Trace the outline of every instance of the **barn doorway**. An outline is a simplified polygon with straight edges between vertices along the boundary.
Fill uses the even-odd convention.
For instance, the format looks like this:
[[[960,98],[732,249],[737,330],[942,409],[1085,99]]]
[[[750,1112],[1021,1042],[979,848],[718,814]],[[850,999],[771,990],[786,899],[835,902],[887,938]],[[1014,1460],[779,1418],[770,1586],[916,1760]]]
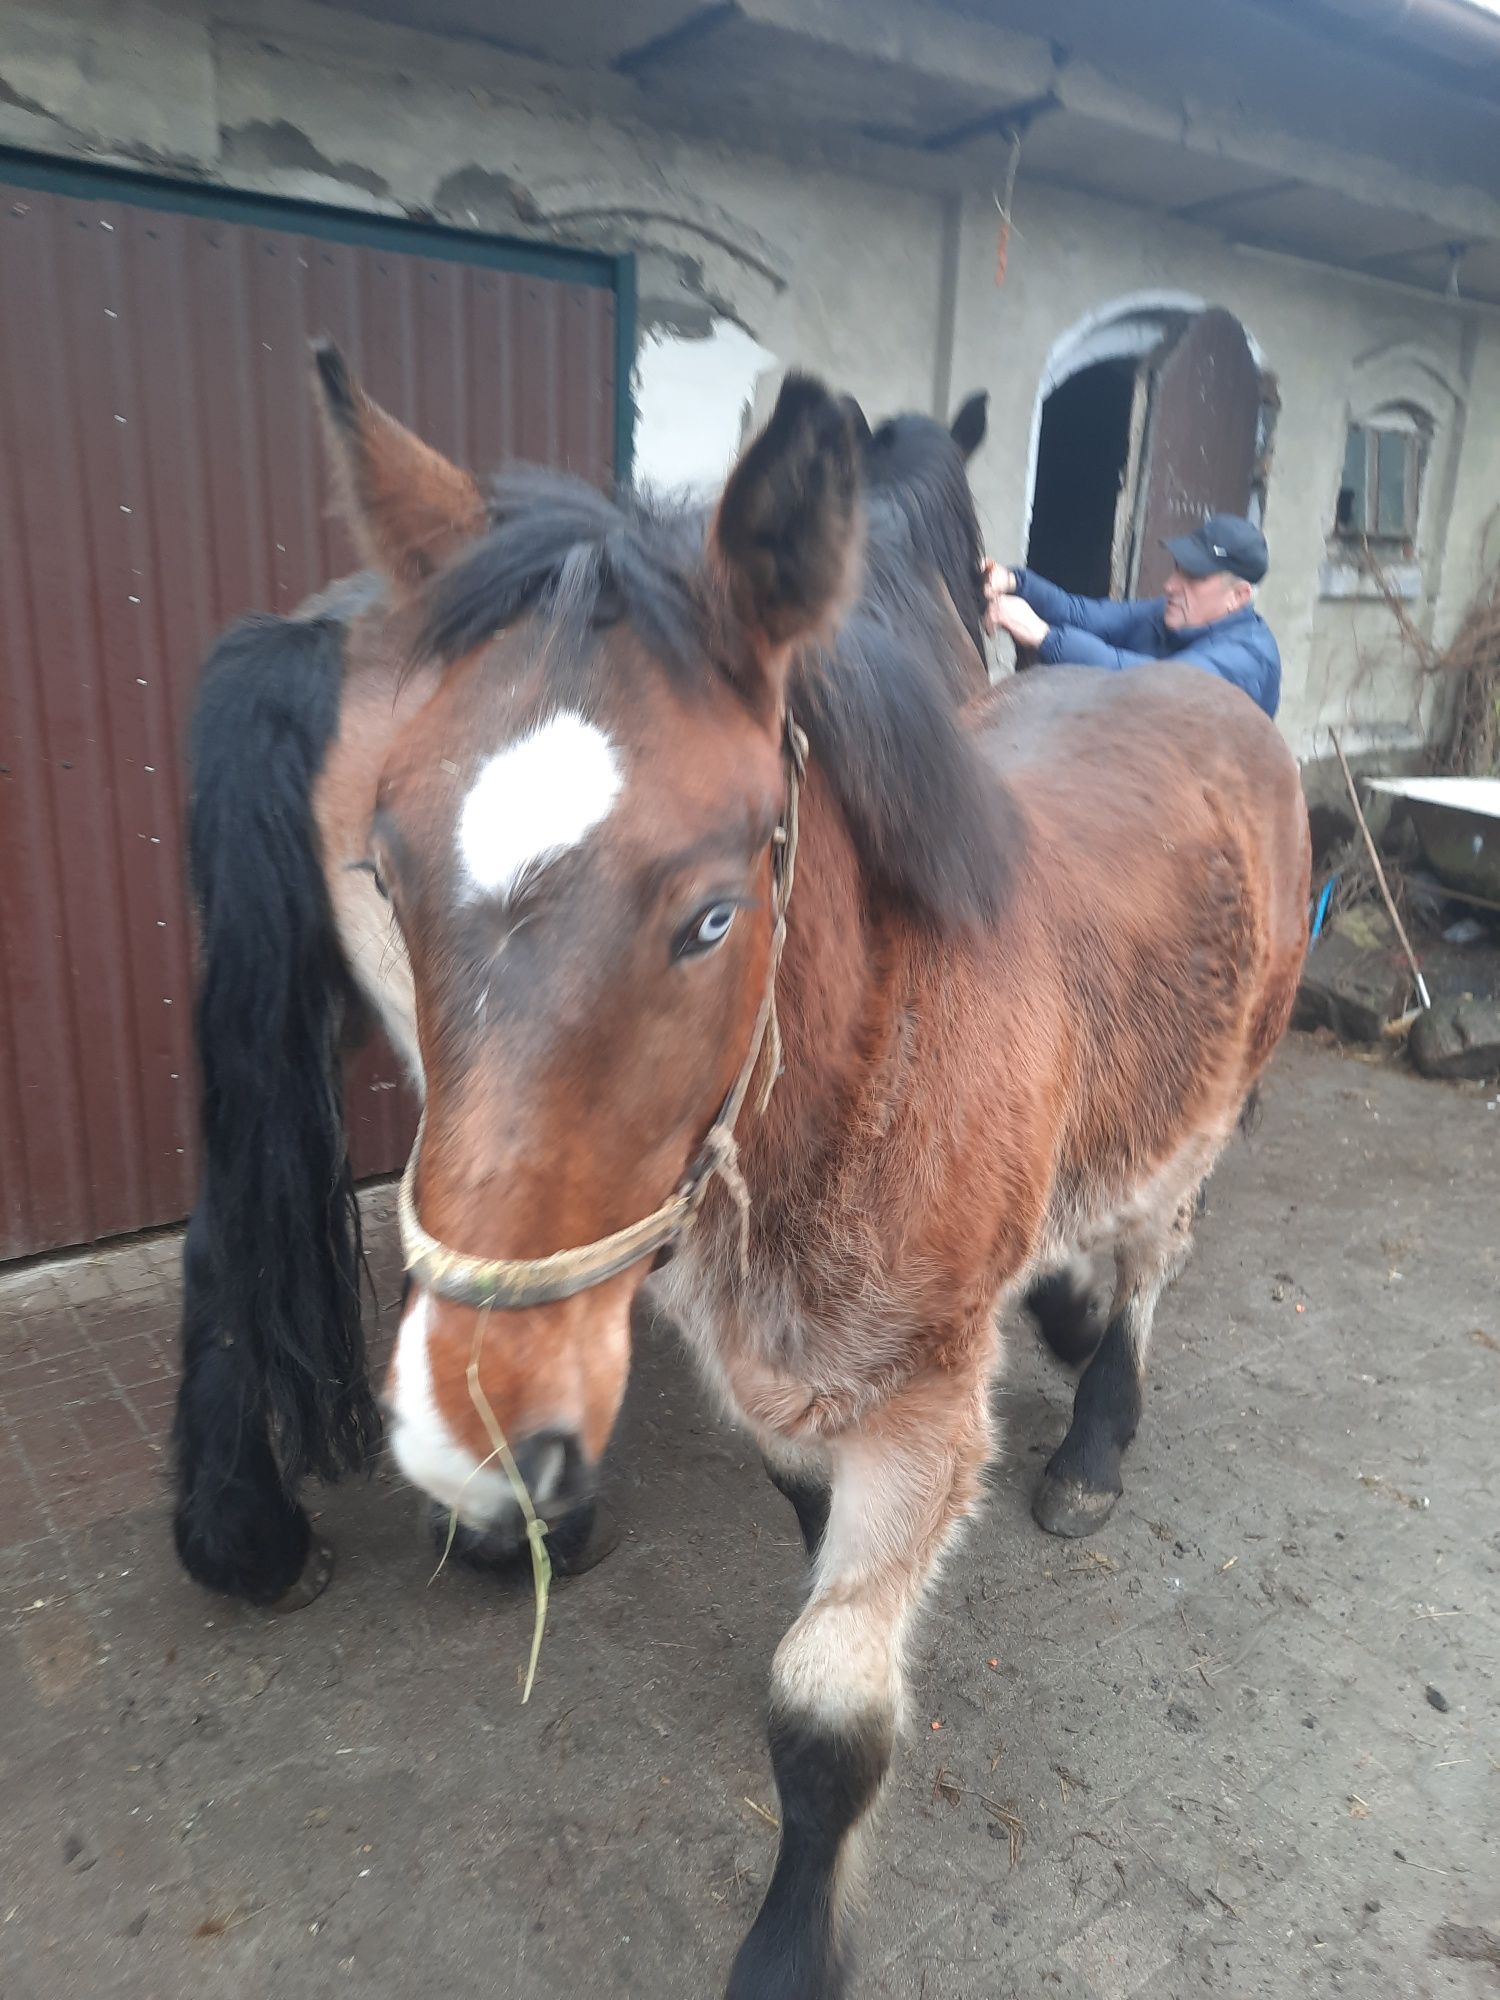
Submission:
[[[1129,459],[1130,421],[1135,385],[1135,366],[1126,360],[1107,360],[1088,365],[1054,390],[1044,403],[1027,565],[1064,589],[1089,596],[1108,596],[1111,589],[1115,522]]]
[[[1118,302],[1080,323],[1052,350],[1034,415],[1027,565],[1065,588],[1091,596],[1155,595],[1171,566],[1162,539],[1188,530],[1208,511],[1229,511],[1261,518],[1276,403],[1274,383],[1241,323],[1229,312],[1176,294]]]

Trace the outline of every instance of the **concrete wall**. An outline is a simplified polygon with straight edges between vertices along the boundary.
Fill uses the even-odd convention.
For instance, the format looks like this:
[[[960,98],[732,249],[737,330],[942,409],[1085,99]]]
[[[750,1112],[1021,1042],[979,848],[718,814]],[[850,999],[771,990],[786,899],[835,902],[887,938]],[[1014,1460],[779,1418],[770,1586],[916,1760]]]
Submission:
[[[1279,384],[1282,403],[1265,519],[1274,563],[1261,597],[1287,662],[1282,722],[1299,755],[1316,755],[1327,723],[1344,723],[1354,744],[1409,741],[1417,716],[1414,682],[1383,603],[1325,599],[1320,588],[1348,418],[1387,390],[1426,398],[1434,429],[1412,616],[1440,639],[1456,625],[1480,570],[1482,527],[1500,497],[1500,318],[1228,245],[1209,232],[1028,181],[1023,157],[1006,282],[995,285],[996,210],[989,192],[950,197],[638,127],[610,108],[580,109],[555,72],[296,0],[256,0],[223,22],[186,0],[12,0],[0,22],[0,142],[66,154],[148,164],[243,188],[639,253],[642,329],[679,342],[732,320],[777,361],[826,372],[875,414],[991,389],[991,439],[973,469],[993,551],[1003,558],[1021,553],[1037,396],[1049,356],[1085,316],[1139,295],[1187,295],[1235,312]],[[702,396],[746,400],[744,367],[702,370]],[[667,438],[645,440],[647,457],[675,463]],[[727,412],[715,402],[706,412],[722,432]]]

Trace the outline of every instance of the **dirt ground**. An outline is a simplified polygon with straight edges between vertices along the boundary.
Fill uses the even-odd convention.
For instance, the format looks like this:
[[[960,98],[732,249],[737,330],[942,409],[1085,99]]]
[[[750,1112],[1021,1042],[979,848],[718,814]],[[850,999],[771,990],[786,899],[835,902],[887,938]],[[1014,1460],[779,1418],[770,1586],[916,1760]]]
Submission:
[[[1071,1382],[1022,1325],[1013,1330],[1000,1402],[1005,1443],[987,1510],[938,1588],[912,1657],[913,1715],[870,1851],[861,2000],[1110,2000],[1353,1994],[1376,2000],[1500,1994],[1500,1112],[1492,1093],[1425,1084],[1297,1040],[1278,1057],[1259,1134],[1234,1148],[1214,1181],[1194,1263],[1161,1310],[1147,1410],[1115,1519],[1088,1545],[1050,1542],[1030,1523],[1028,1491],[1064,1426]],[[664,1328],[644,1336],[609,1484],[626,1536],[606,1565],[556,1590],[534,1700],[518,1705],[531,1598],[434,1566],[412,1496],[382,1474],[317,1501],[341,1567],[321,1601],[281,1621],[207,1598],[180,1577],[169,1547],[159,1451],[171,1395],[176,1244],[166,1241],[12,1275],[0,1290],[0,1615],[0,2000],[297,2000],[715,1996],[774,1859],[774,1804],[759,1723],[770,1653],[797,1606],[803,1566],[791,1514],[740,1439],[719,1425]],[[373,1227],[382,1296],[395,1288],[391,1231]]]

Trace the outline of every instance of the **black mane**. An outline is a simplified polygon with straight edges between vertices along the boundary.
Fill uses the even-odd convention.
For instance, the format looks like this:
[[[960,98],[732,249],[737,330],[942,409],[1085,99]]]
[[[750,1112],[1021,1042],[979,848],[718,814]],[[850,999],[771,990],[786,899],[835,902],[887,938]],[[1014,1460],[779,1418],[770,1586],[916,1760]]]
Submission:
[[[809,650],[794,670],[790,701],[810,740],[812,756],[836,794],[872,888],[932,927],[946,931],[991,921],[998,912],[1019,845],[1018,815],[960,719],[963,700],[983,684],[974,661],[957,657],[947,597],[967,574],[978,597],[978,525],[957,449],[951,446],[963,502],[911,418],[881,427],[896,434],[873,470],[867,496],[863,587],[829,650]],[[492,530],[429,585],[419,649],[440,661],[461,658],[529,614],[555,630],[554,662],[590,655],[589,630],[624,618],[672,677],[691,686],[713,671],[735,676],[721,654],[722,612],[705,552],[712,510],[633,495],[611,500],[579,479],[523,467],[501,475],[492,489]],[[967,627],[970,609],[953,596]]]
[[[871,512],[886,506],[905,528],[915,558],[930,565],[941,578],[974,646],[982,676],[986,654],[983,626],[985,604],[981,568],[983,545],[962,451],[947,428],[922,414],[905,414],[882,422],[864,444],[863,464]]]

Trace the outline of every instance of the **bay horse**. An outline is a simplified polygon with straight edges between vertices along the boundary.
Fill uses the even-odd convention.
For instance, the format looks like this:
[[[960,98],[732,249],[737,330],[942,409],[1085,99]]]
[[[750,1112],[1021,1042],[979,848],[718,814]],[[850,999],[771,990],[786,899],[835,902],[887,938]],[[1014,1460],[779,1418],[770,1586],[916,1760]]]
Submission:
[[[356,1215],[335,1132],[338,1024],[362,965],[426,1093],[400,1211],[410,1281],[385,1394],[395,1460],[488,1553],[522,1543],[524,1496],[495,1462],[500,1438],[538,1515],[559,1528],[584,1508],[627,1381],[632,1303],[648,1280],[797,1512],[812,1564],[811,1593],[772,1664],[769,1740],[782,1826],[774,1876],[728,1978],[730,2000],[830,2000],[850,1979],[849,1856],[889,1768],[903,1704],[903,1654],[925,1590],[981,1493],[1002,1309],[1028,1292],[1054,1341],[1090,1358],[1033,1510],[1053,1533],[1090,1533],[1118,1500],[1158,1295],[1185,1254],[1196,1196],[1287,1024],[1305,945],[1310,842],[1297,767],[1275,728],[1241,692],[1189,665],[1033,673],[984,692],[961,570],[950,585],[902,510],[863,485],[873,439],[821,383],[793,375],[710,511],[611,499],[555,474],[508,473],[487,495],[371,404],[330,349],[318,369],[349,515],[380,583],[351,585],[298,623],[251,621],[219,649],[199,717],[193,853],[204,923],[205,1189],[188,1247],[186,1370],[179,1424],[179,1546],[193,1574],[260,1595],[294,1578],[307,1540],[286,1475],[356,1461],[376,1423],[358,1348]],[[235,788],[254,835],[226,857],[208,788]],[[1103,1329],[1091,1329],[1084,1260],[1108,1253],[1115,1285]],[[253,1141],[215,1127],[232,1101],[257,1123]],[[233,1282],[248,1272],[267,1316],[252,1320]],[[281,1234],[232,1209],[273,1203]]]

